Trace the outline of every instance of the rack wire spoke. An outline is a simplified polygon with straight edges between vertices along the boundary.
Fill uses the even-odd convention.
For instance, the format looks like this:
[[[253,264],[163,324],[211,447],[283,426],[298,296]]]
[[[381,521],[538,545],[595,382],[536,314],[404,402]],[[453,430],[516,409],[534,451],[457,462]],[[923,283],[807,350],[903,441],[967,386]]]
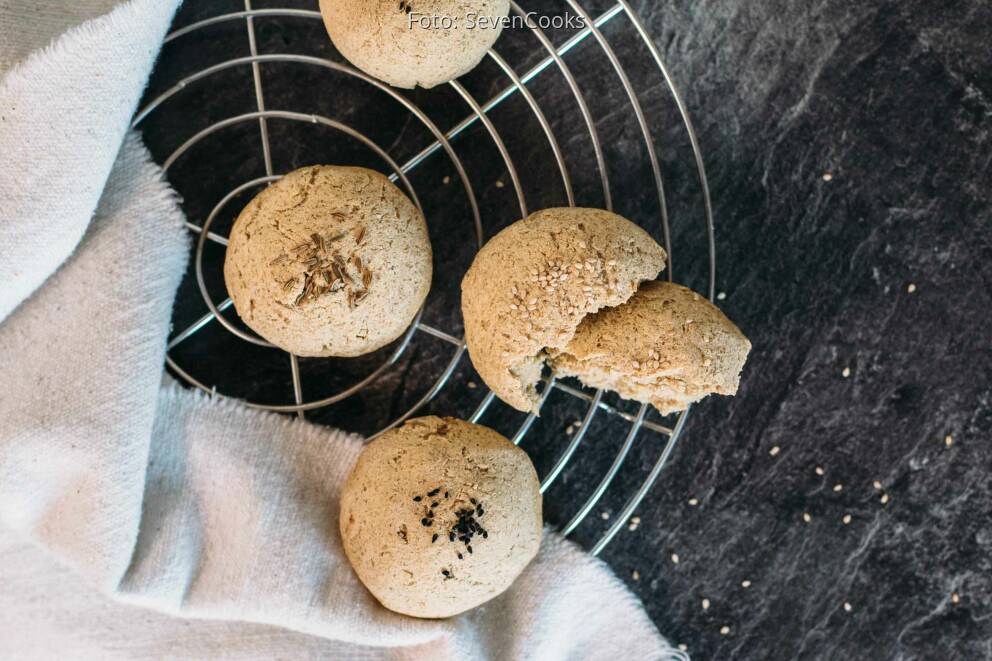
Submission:
[[[574,434],[566,449],[549,473],[542,482],[540,488],[541,494],[546,491],[562,472],[582,441],[586,434],[598,409],[599,404],[603,394],[603,390],[598,390],[579,428]]]
[[[648,476],[637,491],[626,504],[617,518],[604,535],[594,546],[590,551],[593,556],[598,555],[612,540],[626,523],[651,489],[658,477],[670,458],[671,454],[683,431],[690,409],[688,408],[680,414],[672,433],[668,438],[662,452]]]
[[[569,6],[581,16],[590,27],[591,33],[610,61],[622,84],[635,113],[648,153],[659,201],[664,242],[668,257],[667,278],[672,281],[673,273],[671,239],[666,198],[660,163],[658,158],[652,133],[641,104],[632,84],[617,55],[585,9],[575,0],[565,0]],[[622,10],[622,5],[616,5]]]
[[[576,514],[562,529],[562,535],[567,536],[575,530],[599,501],[605,493],[622,466],[643,424],[648,408],[647,404],[642,404],[636,417],[625,439],[621,448],[608,471],[593,493]]]
[[[560,146],[544,113],[532,95],[510,65],[492,49],[488,54],[513,82],[537,118],[549,142],[561,174],[569,206],[575,207],[575,200],[572,185]]]
[[[456,80],[448,83],[459,93],[483,124],[497,147],[506,166],[519,202],[521,217],[525,217],[529,214],[519,175],[502,137],[486,113],[470,93],[460,84]]]
[[[528,27],[548,53],[564,77],[577,103],[592,141],[597,167],[600,177],[605,206],[607,210],[613,211],[612,194],[610,188],[608,172],[602,147],[597,129],[587,102],[571,70],[565,62],[560,52],[553,45],[539,26],[526,22]],[[511,8],[520,18],[526,18],[526,12],[515,2],[511,0]],[[599,24],[604,26],[608,20]],[[610,18],[617,14],[613,13]]]

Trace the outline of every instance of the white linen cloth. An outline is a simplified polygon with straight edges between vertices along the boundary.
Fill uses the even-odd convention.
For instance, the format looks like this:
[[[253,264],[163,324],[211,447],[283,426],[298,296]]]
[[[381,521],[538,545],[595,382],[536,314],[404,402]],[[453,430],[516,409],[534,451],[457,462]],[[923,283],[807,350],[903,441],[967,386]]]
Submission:
[[[442,622],[400,617],[380,607],[356,579],[342,553],[337,527],[338,491],[361,448],[360,438],[180,388],[162,369],[174,294],[186,267],[189,240],[173,193],[128,125],[179,0],[0,0],[0,293],[0,658],[187,658],[594,659],[683,659],[661,637],[638,602],[603,564],[550,533],[539,556],[508,593],[472,613]]]

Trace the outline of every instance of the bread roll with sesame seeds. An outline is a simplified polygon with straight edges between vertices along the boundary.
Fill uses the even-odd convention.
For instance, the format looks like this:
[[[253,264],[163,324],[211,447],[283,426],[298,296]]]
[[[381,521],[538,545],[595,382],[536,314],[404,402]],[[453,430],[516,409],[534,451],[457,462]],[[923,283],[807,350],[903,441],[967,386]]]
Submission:
[[[350,357],[369,353],[397,339],[414,319],[430,288],[432,273],[432,251],[425,220],[415,205],[382,174],[359,167],[313,166],[294,171],[258,194],[240,214],[231,231],[224,267],[225,282],[241,320],[266,340],[298,356],[327,356]]]
[[[572,339],[564,349],[552,352],[549,362],[560,376],[576,376],[587,386],[612,390],[626,398],[652,404],[663,414],[679,411],[710,394],[734,395],[737,391],[741,372],[752,345],[736,326],[710,301],[687,288],[673,283],[656,281],[643,284],[635,295],[622,306],[603,310],[584,319]]]
[[[320,0],[320,9],[328,32],[337,50],[355,66],[374,77],[394,86],[404,88],[422,87],[429,88],[456,79],[474,68],[498,39],[509,11],[509,0]]]
[[[536,389],[547,352],[566,349],[582,319],[603,308],[621,305],[631,297],[643,281],[655,279],[665,266],[666,253],[642,228],[616,214],[604,210],[576,208],[555,208],[537,212],[497,233],[479,252],[462,282],[462,305],[467,345],[474,366],[488,386],[506,403],[522,411],[537,411],[539,399]]]
[[[542,500],[537,474],[526,453],[493,430],[456,419],[433,417],[415,419],[382,435],[366,447],[345,484],[341,497],[340,528],[344,550],[358,577],[381,604],[392,611],[421,618],[446,618],[480,605],[504,592],[537,554],[542,536]]]

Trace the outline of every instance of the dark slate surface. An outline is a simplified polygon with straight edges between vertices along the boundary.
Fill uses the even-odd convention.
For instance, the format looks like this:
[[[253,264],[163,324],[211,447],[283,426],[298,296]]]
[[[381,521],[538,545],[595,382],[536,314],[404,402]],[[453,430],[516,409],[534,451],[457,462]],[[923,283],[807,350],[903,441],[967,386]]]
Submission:
[[[992,657],[992,488],[990,478],[992,416],[990,144],[992,105],[992,7],[985,1],[794,1],[643,0],[635,3],[683,90],[705,151],[715,205],[720,303],[755,343],[738,398],[707,401],[695,409],[670,465],[639,510],[640,524],[622,533],[602,555],[641,597],[661,630],[698,658],[781,659],[972,659]],[[638,91],[662,158],[670,207],[675,279],[704,291],[708,265],[699,188],[674,106],[631,26],[623,17],[603,28]],[[261,73],[269,108],[325,115],[365,132],[401,163],[431,142],[433,135],[385,92],[319,66],[264,64]],[[598,122],[618,210],[663,238],[647,155],[631,107],[600,48],[591,39],[567,55]],[[458,284],[476,246],[469,205],[450,161],[440,153],[410,174],[430,221],[438,278],[425,311],[425,323],[459,335]],[[371,433],[418,402],[452,359],[454,347],[420,333],[376,385],[341,403],[307,415],[315,421]],[[214,324],[172,353],[178,362],[210,386],[259,401],[290,403],[290,372],[285,355],[239,343]],[[203,139],[168,172],[196,224],[233,187],[264,174],[257,122],[244,122]],[[226,117],[254,110],[251,70],[241,65],[189,86],[156,111],[140,128],[160,162],[194,132]],[[518,167],[530,209],[566,203],[551,151],[526,104],[517,96],[491,114]],[[550,70],[530,86],[560,137],[580,205],[603,205],[591,143],[564,79]],[[574,460],[546,495],[548,519],[567,523],[607,470],[628,427],[620,417],[599,415]],[[485,130],[477,124],[454,142],[479,200],[488,236],[521,215],[507,171]],[[202,67],[249,53],[243,20],[208,27],[167,45],[151,82],[148,100]],[[273,159],[278,172],[317,161],[387,167],[358,142],[315,124],[271,120]],[[586,546],[595,542],[650,470],[665,438],[645,431],[610,491],[574,537]],[[256,21],[260,53],[289,52],[339,60],[317,20],[268,16]],[[585,411],[585,403],[559,391],[523,442],[544,475],[570,440],[566,428]],[[388,351],[353,361],[301,361],[306,397],[324,398],[368,374],[389,357]],[[427,411],[467,417],[485,393],[465,358]],[[455,91],[444,89],[404,93],[446,131],[469,112]],[[505,34],[498,49],[520,73],[541,59],[540,44],[523,30]],[[507,82],[491,61],[462,81],[475,98],[486,100]],[[181,329],[206,311],[191,276],[180,291],[174,324]],[[202,0],[183,7],[176,26],[243,7],[238,0]],[[205,250],[205,273],[213,296],[223,300],[219,249]],[[511,434],[523,418],[496,403],[482,421]],[[214,227],[224,233],[247,193],[220,211]],[[256,0],[255,7],[316,7],[313,0]],[[561,15],[564,3],[532,2],[526,8]],[[607,401],[630,413],[637,408],[608,396]],[[595,16],[610,4],[585,2]]]

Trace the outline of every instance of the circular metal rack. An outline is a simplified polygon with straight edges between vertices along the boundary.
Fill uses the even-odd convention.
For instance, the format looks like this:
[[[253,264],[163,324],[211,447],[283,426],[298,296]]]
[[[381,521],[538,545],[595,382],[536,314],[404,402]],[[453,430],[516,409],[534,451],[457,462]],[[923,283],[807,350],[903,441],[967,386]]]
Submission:
[[[218,323],[240,340],[275,349],[270,343],[241,329],[224,317],[223,312],[232,306],[231,298],[216,303],[208,293],[203,270],[203,252],[208,241],[225,247],[228,240],[211,229],[216,218],[235,197],[281,178],[273,169],[267,120],[275,119],[323,125],[356,139],[379,157],[392,170],[391,179],[403,186],[419,209],[420,201],[407,175],[436,153],[443,151],[452,163],[470,206],[478,248],[485,241],[479,204],[469,177],[451,142],[472,126],[480,123],[496,146],[508,173],[523,217],[529,212],[517,169],[500,134],[487,114],[508,99],[519,94],[534,114],[553,153],[569,204],[575,206],[575,198],[565,159],[550,122],[527,87],[549,69],[556,68],[574,98],[592,144],[606,208],[612,210],[613,200],[604,151],[590,108],[565,57],[586,39],[593,39],[619,79],[636,119],[650,161],[666,251],[673,256],[663,174],[652,134],[640,100],[620,60],[600,29],[610,22],[625,20],[649,52],[678,111],[691,145],[702,195],[704,228],[709,253],[708,296],[712,301],[715,291],[715,250],[711,202],[701,150],[686,108],[655,43],[629,1],[621,0],[594,19],[577,0],[563,0],[565,8],[583,19],[586,26],[557,48],[539,26],[529,21],[527,27],[547,55],[524,74],[518,74],[495,49],[487,54],[505,75],[509,84],[489,101],[481,104],[458,80],[448,83],[466,103],[471,113],[452,129],[443,132],[427,114],[400,92],[350,66],[323,58],[294,54],[258,54],[254,20],[263,17],[291,17],[320,21],[320,12],[300,9],[254,9],[250,0],[245,0],[245,9],[200,20],[168,34],[166,44],[209,26],[238,20],[245,23],[250,55],[223,61],[184,78],[139,110],[132,123],[136,128],[173,95],[224,70],[250,66],[257,110],[218,121],[191,136],[163,162],[166,172],[187,151],[209,135],[238,124],[254,122],[259,126],[266,175],[243,183],[218,201],[201,225],[188,221],[187,226],[197,237],[195,268],[197,284],[208,309],[205,315],[169,339],[169,353],[209,324]],[[324,68],[362,81],[395,99],[434,136],[434,142],[401,165],[367,136],[332,118],[311,114],[267,109],[260,67],[268,63],[288,63]],[[602,391],[590,394],[558,381],[552,375],[545,379],[541,405],[554,389],[584,401],[588,406],[579,426],[541,484],[542,493],[560,476],[587,434],[594,417],[600,412],[623,419],[629,428],[616,457],[595,489],[561,531],[566,536],[574,531],[598,503],[616,477],[641,431],[662,435],[665,440],[650,471],[590,551],[597,555],[621,530],[651,488],[668,461],[686,423],[690,411],[681,412],[672,428],[647,420],[648,406],[643,405],[633,414],[604,403]],[[451,344],[452,356],[434,383],[413,406],[376,435],[414,415],[446,386],[467,352],[464,339],[423,323],[421,312],[384,362],[356,383],[332,395],[308,401],[304,398],[297,356],[289,355],[293,386],[293,404],[245,403],[256,408],[297,415],[341,402],[377,380],[397,362],[418,332]],[[214,395],[223,395],[193,376],[167,354],[168,368],[189,384]],[[511,438],[520,445],[537,417],[532,413],[525,418]],[[489,391],[469,418],[473,423],[481,420],[495,398]],[[523,19],[527,13],[517,2],[510,2],[512,12]],[[666,276],[673,278],[670,261]]]

